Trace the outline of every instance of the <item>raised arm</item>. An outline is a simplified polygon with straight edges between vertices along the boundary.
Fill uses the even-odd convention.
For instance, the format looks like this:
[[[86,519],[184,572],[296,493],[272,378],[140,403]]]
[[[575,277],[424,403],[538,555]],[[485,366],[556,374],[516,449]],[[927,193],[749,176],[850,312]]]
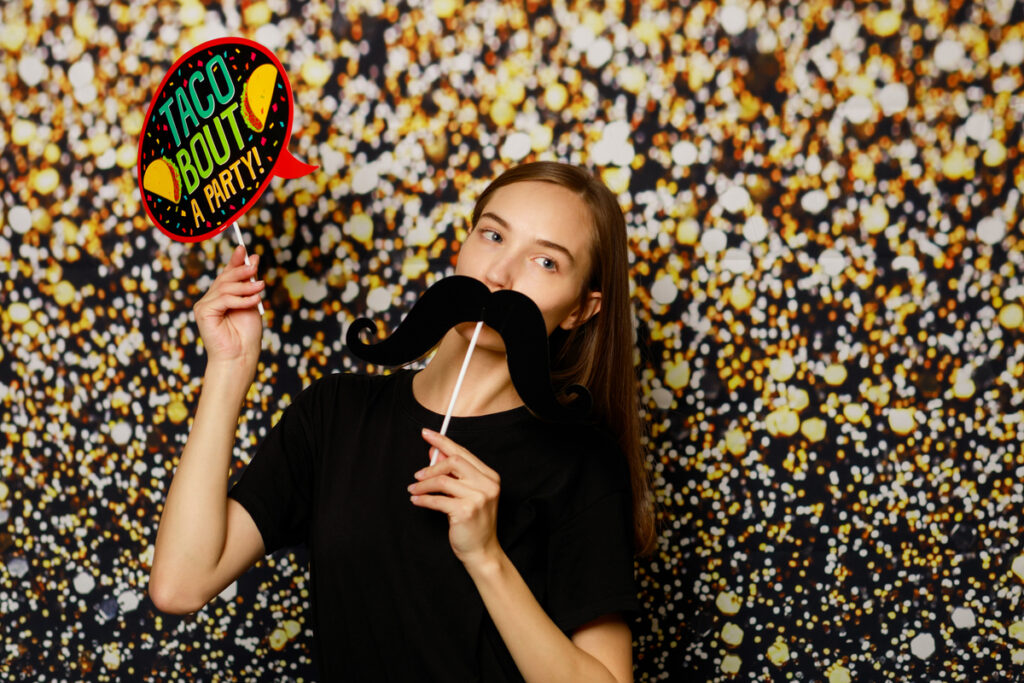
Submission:
[[[228,264],[193,309],[207,355],[207,364],[193,424],[167,495],[157,535],[153,564],[150,574],[149,593],[156,607],[164,612],[185,613],[198,610],[264,554],[263,540],[253,520],[241,505],[227,497],[229,465],[240,409],[254,377],[259,354],[262,320],[256,309],[264,283],[247,281],[256,273],[258,257],[251,257],[249,266],[244,265],[244,249],[238,246]]]

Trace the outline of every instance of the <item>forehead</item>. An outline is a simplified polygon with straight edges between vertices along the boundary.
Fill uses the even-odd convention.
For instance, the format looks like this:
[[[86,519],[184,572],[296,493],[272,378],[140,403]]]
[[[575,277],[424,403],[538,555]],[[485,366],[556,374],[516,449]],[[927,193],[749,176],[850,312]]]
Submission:
[[[589,207],[583,198],[575,192],[558,184],[544,181],[520,181],[497,189],[491,196],[482,210],[482,214],[493,213],[508,223],[513,230],[529,231],[533,238],[557,241],[576,253],[583,254],[592,241],[594,220]]]

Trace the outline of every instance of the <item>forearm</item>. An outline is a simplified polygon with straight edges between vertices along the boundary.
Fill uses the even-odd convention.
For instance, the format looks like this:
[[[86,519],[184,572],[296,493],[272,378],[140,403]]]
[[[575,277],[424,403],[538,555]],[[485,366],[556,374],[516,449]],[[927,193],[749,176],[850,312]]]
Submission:
[[[203,582],[213,576],[225,545],[227,518],[227,486],[230,461],[240,409],[250,383],[238,376],[237,368],[214,366],[206,369],[192,427],[168,492],[157,535],[150,586],[169,593],[177,593],[183,587],[203,593]]]
[[[485,606],[524,679],[529,683],[552,682],[575,682],[579,681],[616,683],[616,678],[600,661],[581,649],[557,627],[538,602],[527,584],[504,552],[500,552],[497,556],[486,561],[465,565],[481,596]]]

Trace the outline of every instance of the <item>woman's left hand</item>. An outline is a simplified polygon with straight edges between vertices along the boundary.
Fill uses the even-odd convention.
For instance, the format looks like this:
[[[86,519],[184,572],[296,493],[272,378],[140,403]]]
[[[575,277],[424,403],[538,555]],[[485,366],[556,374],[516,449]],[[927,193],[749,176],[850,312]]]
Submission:
[[[449,519],[449,538],[453,552],[465,564],[497,559],[502,552],[496,534],[497,507],[500,490],[500,476],[473,454],[447,437],[425,428],[421,434],[431,447],[440,451],[435,464],[417,471],[414,475],[418,481],[408,487],[413,505],[446,513]]]

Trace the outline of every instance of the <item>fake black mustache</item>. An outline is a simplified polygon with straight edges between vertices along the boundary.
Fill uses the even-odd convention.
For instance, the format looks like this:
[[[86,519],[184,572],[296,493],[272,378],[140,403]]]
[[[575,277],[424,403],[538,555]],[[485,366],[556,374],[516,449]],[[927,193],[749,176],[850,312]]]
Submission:
[[[371,363],[387,365],[400,365],[411,362],[422,356],[437,344],[448,330],[460,323],[482,321],[501,335],[505,345],[509,370],[514,387],[526,405],[537,416],[548,421],[572,421],[584,419],[590,411],[592,400],[586,388],[577,384],[569,385],[565,391],[574,397],[565,403],[559,401],[552,387],[550,375],[549,342],[543,317],[535,303],[525,295],[511,290],[499,290],[492,293],[482,282],[469,277],[456,275],[441,279],[427,289],[390,336],[376,343],[364,343],[360,337],[364,331],[376,332],[376,325],[366,317],[355,320],[347,331],[346,342],[355,355]]]

